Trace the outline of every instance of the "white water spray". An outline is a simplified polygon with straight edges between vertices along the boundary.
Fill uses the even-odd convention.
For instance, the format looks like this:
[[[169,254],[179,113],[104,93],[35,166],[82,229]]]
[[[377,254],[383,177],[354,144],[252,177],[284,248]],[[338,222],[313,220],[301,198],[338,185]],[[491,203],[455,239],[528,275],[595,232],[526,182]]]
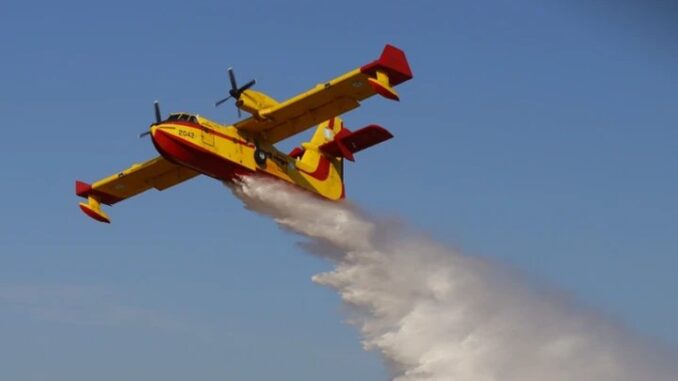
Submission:
[[[312,277],[316,283],[336,289],[345,303],[352,307],[351,323],[360,329],[365,349],[379,351],[393,373],[394,381],[496,381],[575,381],[678,380],[678,371],[661,351],[652,349],[612,323],[578,307],[557,293],[541,291],[494,263],[461,254],[425,239],[367,217],[350,205],[327,202],[279,182],[265,179],[248,178],[231,188],[249,209],[272,217],[282,226],[311,239],[304,246],[313,253],[331,259],[336,265],[334,270]]]

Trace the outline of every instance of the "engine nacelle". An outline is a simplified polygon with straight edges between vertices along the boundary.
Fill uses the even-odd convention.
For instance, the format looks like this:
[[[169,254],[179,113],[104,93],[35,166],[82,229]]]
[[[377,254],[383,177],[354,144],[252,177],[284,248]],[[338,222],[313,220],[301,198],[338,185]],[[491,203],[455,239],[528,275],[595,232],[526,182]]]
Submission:
[[[250,113],[256,117],[261,119],[260,111],[280,104],[276,100],[261,92],[249,89],[243,92],[238,100],[237,99],[236,106],[240,109]]]

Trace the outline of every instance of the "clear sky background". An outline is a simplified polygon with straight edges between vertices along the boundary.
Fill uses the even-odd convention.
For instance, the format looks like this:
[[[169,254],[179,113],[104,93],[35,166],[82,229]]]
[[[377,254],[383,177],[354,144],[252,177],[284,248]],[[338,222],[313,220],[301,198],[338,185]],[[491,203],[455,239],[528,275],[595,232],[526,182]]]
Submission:
[[[385,42],[405,49],[416,78],[400,86],[401,103],[372,98],[344,118],[350,128],[377,122],[392,131],[396,138],[361,154],[347,169],[347,196],[370,211],[398,219],[466,253],[499,259],[546,284],[571,292],[578,301],[671,350],[678,348],[678,277],[678,176],[678,27],[678,7],[668,1],[458,1],[422,2],[302,1],[96,2],[88,1],[0,2],[0,112],[2,116],[0,212],[0,380],[382,380],[388,377],[377,355],[363,352],[336,294],[312,283],[309,277],[331,265],[303,254],[295,244],[298,239],[278,229],[272,221],[249,212],[218,182],[204,177],[160,193],[153,191],[106,210],[114,222],[109,226],[93,222],[78,210],[73,180],[93,181],[156,155],[149,139],[137,139],[153,119],[152,100],[160,99],[163,112],[192,111],[224,123],[236,121],[234,106],[212,107],[228,88],[225,68],[232,65],[241,81],[256,77],[258,88],[281,100],[377,58]]]

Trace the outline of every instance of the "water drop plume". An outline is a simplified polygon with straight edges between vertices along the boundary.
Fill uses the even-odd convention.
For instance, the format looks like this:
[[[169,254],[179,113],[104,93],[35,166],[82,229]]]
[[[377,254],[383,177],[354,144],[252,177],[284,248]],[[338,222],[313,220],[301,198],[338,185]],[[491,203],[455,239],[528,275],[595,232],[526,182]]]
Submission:
[[[350,309],[349,322],[359,328],[365,349],[379,351],[396,381],[581,381],[678,380],[674,354],[656,344],[639,338],[613,322],[573,303],[567,295],[545,288],[518,275],[491,260],[465,255],[396,224],[371,217],[352,204],[329,202],[275,180],[251,177],[230,186],[249,209],[271,217],[283,227],[305,237],[304,249],[333,261],[334,269],[315,275],[312,281],[336,290]]]

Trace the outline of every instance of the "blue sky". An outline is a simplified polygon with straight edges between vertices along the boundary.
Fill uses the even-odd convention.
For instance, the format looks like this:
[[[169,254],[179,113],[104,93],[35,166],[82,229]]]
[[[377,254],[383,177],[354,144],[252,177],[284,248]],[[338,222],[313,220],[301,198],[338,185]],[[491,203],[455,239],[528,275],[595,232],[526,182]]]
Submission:
[[[75,178],[91,181],[156,155],[149,139],[136,139],[153,119],[152,101],[159,98],[163,111],[192,111],[225,123],[236,120],[233,106],[215,109],[212,104],[227,91],[226,67],[233,66],[240,79],[257,78],[257,88],[281,100],[376,58],[386,42],[406,50],[416,78],[399,87],[400,104],[372,98],[344,118],[350,128],[377,122],[392,131],[397,138],[366,152],[347,171],[348,197],[372,212],[393,217],[469,254],[496,258],[549,285],[571,292],[579,301],[669,348],[678,348],[677,241],[678,65],[676,6],[668,3],[519,1],[456,1],[416,5],[412,2],[227,2],[205,1],[194,4],[175,2],[2,2],[0,104],[4,125],[0,149],[4,164],[0,206],[0,378],[16,380],[142,380],[218,379],[379,380],[387,377],[378,355],[362,352],[357,333],[343,322],[346,316],[337,295],[312,283],[309,277],[331,265],[302,253],[293,237],[267,219],[248,212],[219,182],[201,178],[161,193],[153,191],[107,210],[114,221],[109,227],[93,222],[80,213],[72,188]]]

